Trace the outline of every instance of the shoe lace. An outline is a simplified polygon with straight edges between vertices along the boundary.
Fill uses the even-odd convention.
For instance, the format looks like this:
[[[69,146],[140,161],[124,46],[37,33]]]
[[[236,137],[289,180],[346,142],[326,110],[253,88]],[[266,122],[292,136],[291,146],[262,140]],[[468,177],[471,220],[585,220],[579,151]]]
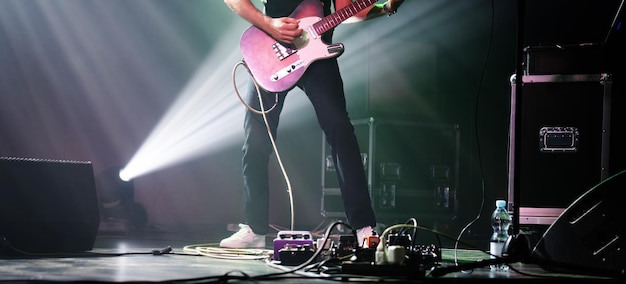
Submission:
[[[238,238],[246,236],[250,234],[251,233],[251,229],[250,228],[246,226],[240,225],[240,229],[232,236],[234,237],[238,237]]]

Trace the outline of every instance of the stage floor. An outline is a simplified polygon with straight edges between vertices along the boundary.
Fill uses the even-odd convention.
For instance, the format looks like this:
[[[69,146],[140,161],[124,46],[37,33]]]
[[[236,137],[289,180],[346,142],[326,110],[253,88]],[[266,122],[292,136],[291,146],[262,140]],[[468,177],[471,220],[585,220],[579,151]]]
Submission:
[[[222,254],[216,248],[219,240],[230,233],[224,227],[208,232],[176,232],[161,230],[147,229],[119,234],[99,234],[96,239],[93,250],[75,255],[13,255],[5,254],[0,256],[0,282],[163,282],[192,283],[258,282],[282,281],[286,283],[328,283],[347,280],[361,282],[447,282],[486,282],[484,281],[539,283],[562,281],[581,283],[622,283],[617,279],[592,276],[550,272],[534,264],[524,263],[513,263],[508,271],[493,271],[483,265],[477,265],[473,268],[459,271],[454,271],[435,277],[430,270],[424,272],[423,276],[416,270],[399,268],[391,271],[379,272],[382,277],[368,276],[377,268],[367,269],[360,266],[361,273],[338,276],[336,264],[329,262],[323,267],[325,272],[300,270],[296,272],[284,273],[296,266],[280,266],[262,259],[273,249],[273,236],[268,235],[266,250],[246,251],[239,254]],[[462,265],[471,265],[489,257],[481,250],[462,249],[456,250],[444,247],[442,251],[442,261],[436,267],[440,269],[454,267],[455,263]],[[202,250],[188,251],[185,247],[203,248]],[[161,249],[167,252],[161,254]]]

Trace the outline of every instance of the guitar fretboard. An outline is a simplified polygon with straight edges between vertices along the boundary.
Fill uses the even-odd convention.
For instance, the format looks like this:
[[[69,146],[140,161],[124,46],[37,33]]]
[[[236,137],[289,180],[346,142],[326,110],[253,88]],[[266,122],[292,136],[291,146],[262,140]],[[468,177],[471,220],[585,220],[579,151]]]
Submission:
[[[344,21],[366,8],[377,2],[377,0],[357,0],[348,5],[332,14],[325,17],[313,25],[314,30],[320,35],[335,27]]]

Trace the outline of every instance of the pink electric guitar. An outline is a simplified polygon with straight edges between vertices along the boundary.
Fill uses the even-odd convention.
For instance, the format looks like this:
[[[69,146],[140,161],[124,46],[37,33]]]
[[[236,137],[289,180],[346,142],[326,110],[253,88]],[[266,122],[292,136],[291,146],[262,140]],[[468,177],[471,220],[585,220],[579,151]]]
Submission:
[[[342,43],[327,44],[322,40],[321,35],[328,31],[359,12],[377,2],[377,0],[357,0],[343,8],[323,18],[322,6],[320,0],[304,0],[289,17],[300,19],[300,26],[303,30],[303,36],[291,44],[278,42],[259,28],[252,26],[245,30],[240,41],[240,47],[244,61],[252,74],[261,87],[270,92],[281,92],[292,88],[302,76],[310,64],[317,60],[339,56],[345,51]]]

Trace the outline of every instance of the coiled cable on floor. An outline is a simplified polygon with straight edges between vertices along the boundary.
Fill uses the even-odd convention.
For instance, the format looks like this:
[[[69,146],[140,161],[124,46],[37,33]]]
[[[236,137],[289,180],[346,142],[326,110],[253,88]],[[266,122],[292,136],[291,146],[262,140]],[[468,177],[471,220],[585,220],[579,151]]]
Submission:
[[[239,249],[223,248],[215,247],[215,244],[196,244],[194,245],[188,245],[182,248],[184,252],[194,254],[216,258],[222,259],[243,260],[259,260],[268,259],[272,257],[271,251],[263,249]]]

